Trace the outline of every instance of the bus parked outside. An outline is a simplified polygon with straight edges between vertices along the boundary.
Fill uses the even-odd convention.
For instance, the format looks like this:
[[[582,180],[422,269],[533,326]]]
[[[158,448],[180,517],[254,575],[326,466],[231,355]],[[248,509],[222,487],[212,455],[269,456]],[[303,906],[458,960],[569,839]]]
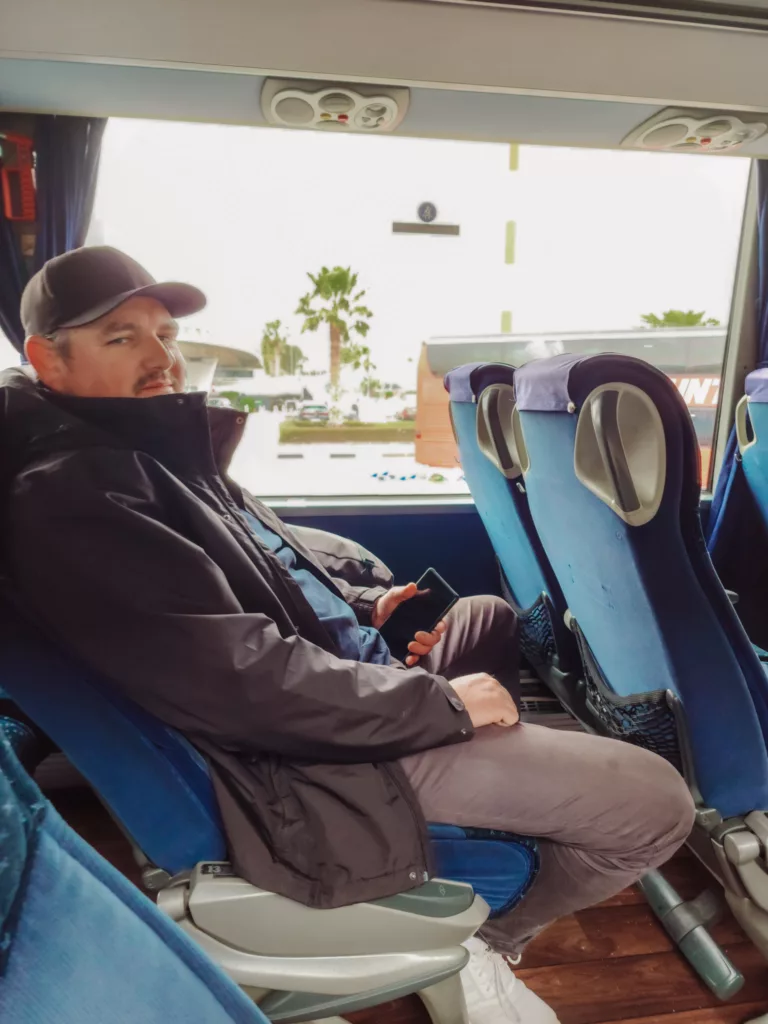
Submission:
[[[458,456],[448,412],[448,396],[442,383],[445,374],[456,367],[471,362],[496,362],[520,366],[534,359],[562,353],[589,354],[612,352],[638,357],[656,366],[672,379],[690,410],[701,451],[701,480],[703,487],[709,483],[714,429],[719,395],[721,371],[727,331],[721,327],[642,329],[631,331],[449,337],[434,338],[422,345],[418,369],[415,451],[417,463],[445,468],[457,466]]]

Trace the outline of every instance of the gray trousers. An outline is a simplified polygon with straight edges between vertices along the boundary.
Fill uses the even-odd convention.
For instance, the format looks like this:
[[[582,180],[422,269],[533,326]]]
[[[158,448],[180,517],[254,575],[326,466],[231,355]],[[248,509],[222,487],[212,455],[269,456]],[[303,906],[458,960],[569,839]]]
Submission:
[[[435,749],[401,760],[426,817],[430,821],[509,831],[538,838],[541,856],[541,871],[527,896],[514,911],[487,924],[482,935],[499,952],[516,955],[531,938],[556,919],[607,899],[671,857],[687,838],[693,823],[693,803],[683,779],[666,760],[630,744],[580,733],[560,731],[525,723],[509,728],[492,726],[480,729],[469,743]],[[517,664],[516,616],[504,601],[489,596],[461,600],[450,615],[447,633],[423,666],[450,679],[479,670],[495,674]]]

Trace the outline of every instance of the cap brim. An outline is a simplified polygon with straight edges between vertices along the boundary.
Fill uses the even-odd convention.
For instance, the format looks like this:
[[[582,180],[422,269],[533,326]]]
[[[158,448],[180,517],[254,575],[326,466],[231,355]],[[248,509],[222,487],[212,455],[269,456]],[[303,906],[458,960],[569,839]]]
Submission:
[[[59,326],[63,329],[84,326],[93,322],[115,309],[130,298],[139,297],[149,297],[155,299],[164,305],[172,317],[184,317],[200,311],[205,307],[207,301],[203,292],[194,286],[176,282],[165,282],[142,287],[119,294]]]

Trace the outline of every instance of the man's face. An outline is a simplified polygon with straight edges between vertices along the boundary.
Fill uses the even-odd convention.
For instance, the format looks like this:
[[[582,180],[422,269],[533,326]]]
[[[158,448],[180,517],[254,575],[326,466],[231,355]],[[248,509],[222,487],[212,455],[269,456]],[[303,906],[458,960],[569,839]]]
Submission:
[[[101,318],[86,326],[66,329],[57,341],[34,337],[27,340],[28,357],[42,382],[55,391],[82,397],[125,398],[146,398],[182,392],[185,384],[185,364],[176,342],[178,326],[163,305],[154,298],[134,296]]]

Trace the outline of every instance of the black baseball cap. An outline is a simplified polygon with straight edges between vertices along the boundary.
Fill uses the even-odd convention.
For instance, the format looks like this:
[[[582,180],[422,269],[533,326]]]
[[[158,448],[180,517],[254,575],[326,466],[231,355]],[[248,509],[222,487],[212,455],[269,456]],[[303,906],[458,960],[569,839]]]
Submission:
[[[21,303],[21,319],[26,336],[49,335],[62,328],[82,326],[91,323],[134,296],[149,296],[161,302],[173,317],[182,317],[200,311],[207,303],[202,291],[190,285],[176,282],[158,283],[141,265],[120,250],[105,246],[94,246],[76,249],[49,260],[30,280],[23,293]]]

